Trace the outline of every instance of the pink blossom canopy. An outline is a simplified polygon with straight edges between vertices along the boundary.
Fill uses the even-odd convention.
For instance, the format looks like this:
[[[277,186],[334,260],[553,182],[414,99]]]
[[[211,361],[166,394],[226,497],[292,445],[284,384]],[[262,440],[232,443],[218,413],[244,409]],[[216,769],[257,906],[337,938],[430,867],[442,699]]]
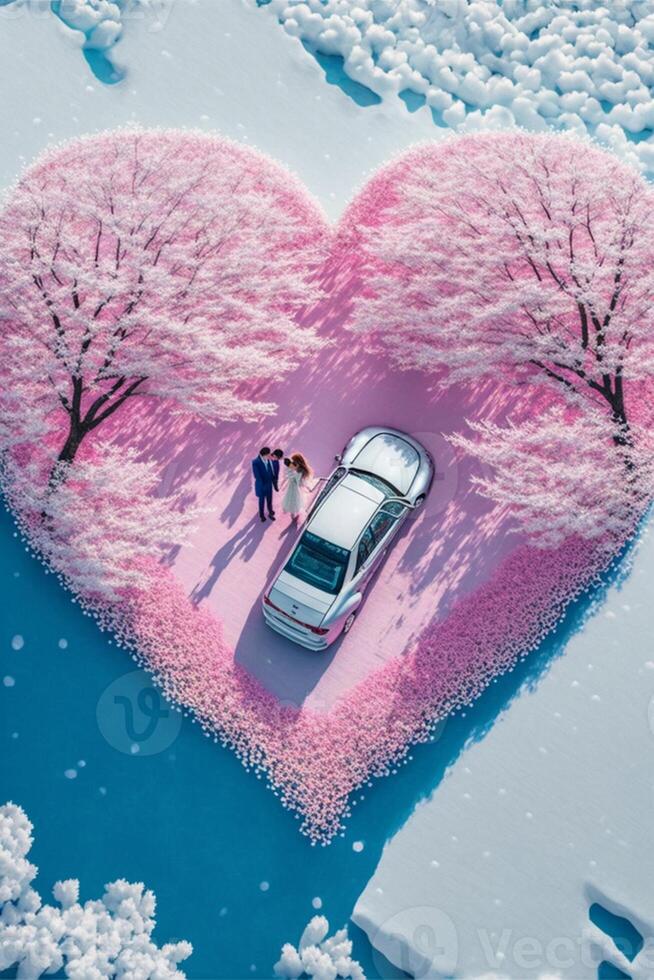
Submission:
[[[255,418],[273,409],[253,396],[252,384],[274,371],[287,371],[317,342],[310,329],[298,327],[295,315],[318,291],[312,277],[329,229],[319,208],[291,175],[256,151],[217,137],[199,133],[163,130],[113,132],[74,141],[45,154],[21,177],[0,217],[0,313],[5,323],[3,361],[11,367],[8,389],[32,383],[33,403],[40,394],[47,406],[81,416],[100,399],[88,422],[97,425],[113,405],[134,394],[172,398],[182,409],[214,419]]]
[[[654,366],[654,226],[651,221],[654,192],[632,169],[590,142],[564,135],[512,132],[466,135],[417,148],[380,172],[344,217],[342,229],[367,263],[367,289],[356,305],[354,328],[373,334],[399,366],[438,371],[443,381],[500,375],[558,382],[570,393],[591,391],[598,395],[608,372],[624,379],[649,377]]]

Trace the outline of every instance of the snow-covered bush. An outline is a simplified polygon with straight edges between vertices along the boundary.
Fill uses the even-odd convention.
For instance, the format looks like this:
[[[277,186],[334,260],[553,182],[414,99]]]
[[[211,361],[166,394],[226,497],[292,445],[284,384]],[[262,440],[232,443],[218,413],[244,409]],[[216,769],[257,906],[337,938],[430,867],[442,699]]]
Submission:
[[[328,920],[323,916],[314,916],[307,925],[301,937],[297,948],[289,943],[283,945],[280,957],[274,968],[275,976],[289,978],[312,977],[316,980],[334,980],[338,977],[354,980],[365,980],[365,976],[359,963],[352,959],[352,943],[349,939],[346,928],[341,929],[328,938],[329,926]]]
[[[155,925],[155,895],[141,884],[132,884],[120,879],[106,886],[101,900],[79,903],[79,882],[74,879],[57,882],[52,890],[56,905],[43,905],[41,898],[31,885],[38,871],[26,858],[33,841],[31,823],[20,806],[9,803],[0,808],[0,971],[15,967],[19,977],[32,980],[46,973],[61,971],[72,980],[101,980],[120,977],[136,980],[181,980],[186,975],[176,967],[192,953],[189,942],[179,942],[158,947],[150,937]]]
[[[140,20],[147,16],[151,30],[161,29],[172,6],[172,0],[4,0],[4,4],[9,8],[9,13],[22,9],[40,14],[45,9],[49,9],[70,31],[77,32],[82,35],[84,48],[99,51],[109,51],[122,35],[125,22],[131,18]]]
[[[270,5],[287,32],[322,53],[342,56],[347,75],[384,97],[409,92],[425,101],[439,123],[456,129],[515,124],[536,131],[553,126],[593,134],[654,170],[654,106],[651,91],[654,80],[654,5],[638,0],[606,4],[585,0],[545,3],[540,0],[273,0]]]

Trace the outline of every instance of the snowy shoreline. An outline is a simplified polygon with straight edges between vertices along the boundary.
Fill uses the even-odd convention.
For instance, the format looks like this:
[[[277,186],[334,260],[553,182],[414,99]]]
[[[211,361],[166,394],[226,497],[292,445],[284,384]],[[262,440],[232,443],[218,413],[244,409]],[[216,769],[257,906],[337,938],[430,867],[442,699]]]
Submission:
[[[654,953],[654,905],[650,891],[654,867],[650,844],[652,745],[654,734],[654,662],[650,658],[651,614],[650,592],[654,566],[654,536],[649,525],[638,548],[631,573],[622,586],[612,586],[608,598],[535,688],[524,690],[481,741],[471,744],[429,800],[419,806],[400,832],[387,845],[377,870],[355,906],[353,918],[380,952],[398,966],[419,977],[502,975],[519,978],[553,974],[569,978],[596,977],[598,962],[605,961],[635,977],[651,976]],[[592,903],[629,920],[645,940],[642,950],[632,963],[588,916]]]

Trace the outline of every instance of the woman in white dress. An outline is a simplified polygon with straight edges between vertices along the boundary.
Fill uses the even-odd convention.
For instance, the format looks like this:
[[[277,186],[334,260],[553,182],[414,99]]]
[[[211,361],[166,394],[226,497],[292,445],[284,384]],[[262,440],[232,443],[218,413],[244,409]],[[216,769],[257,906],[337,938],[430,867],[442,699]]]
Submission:
[[[290,514],[293,521],[297,520],[299,516],[306,508],[306,496],[309,490],[308,483],[312,474],[311,468],[302,453],[296,452],[290,458],[287,463],[287,476],[284,496],[282,502],[282,510],[286,513]]]

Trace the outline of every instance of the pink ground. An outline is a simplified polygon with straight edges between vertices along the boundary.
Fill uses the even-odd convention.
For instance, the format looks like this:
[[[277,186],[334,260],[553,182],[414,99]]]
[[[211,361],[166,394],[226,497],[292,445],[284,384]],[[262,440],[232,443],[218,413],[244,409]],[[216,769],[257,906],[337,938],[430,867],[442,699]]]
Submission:
[[[555,623],[566,603],[588,585],[602,563],[590,545],[572,540],[556,551],[538,551],[511,534],[508,522],[482,500],[470,486],[471,462],[455,458],[441,434],[462,428],[463,418],[500,417],[515,409],[515,390],[471,388],[429,392],[422,377],[394,372],[342,329],[352,293],[360,286],[348,270],[331,265],[329,297],[309,316],[330,343],[315,360],[281,385],[272,377],[264,395],[279,402],[278,414],[266,424],[213,427],[140,406],[116,425],[112,439],[132,443],[161,464],[161,493],[183,486],[189,500],[209,506],[191,546],[169,556],[170,573],[154,573],[152,590],[137,597],[112,620],[117,633],[134,645],[171,698],[194,711],[206,732],[232,746],[246,764],[264,771],[285,805],[300,811],[304,830],[316,841],[327,841],[341,828],[351,791],[374,775],[386,774],[414,741],[427,738],[432,725],[455,707],[472,701],[497,674],[511,668]],[[352,633],[324,655],[306,652],[263,627],[259,598],[272,569],[294,538],[281,514],[277,524],[260,525],[251,488],[250,461],[262,442],[305,451],[321,475],[329,472],[333,455],[358,428],[373,423],[387,423],[418,435],[434,453],[438,477],[423,513],[408,524],[378,576]],[[521,412],[534,409],[520,389]]]
[[[189,597],[219,618],[236,660],[284,703],[325,711],[373,671],[408,647],[432,621],[445,618],[454,598],[467,594],[485,580],[518,540],[505,523],[471,487],[472,460],[459,460],[442,435],[461,428],[464,417],[497,417],[511,401],[511,394],[461,388],[439,393],[426,389],[424,376],[394,371],[378,356],[368,353],[360,339],[344,335],[342,324],[347,315],[349,295],[356,284],[351,281],[310,315],[310,320],[330,342],[319,356],[280,384],[273,377],[262,396],[279,404],[276,416],[260,424],[220,426],[174,420],[166,410],[146,415],[142,410],[128,427],[122,418],[118,432],[138,433],[145,455],[155,454],[162,467],[162,493],[183,486],[188,495],[208,508],[190,545],[171,557],[171,568]],[[259,523],[249,464],[263,443],[305,453],[320,476],[329,474],[334,456],[358,429],[373,424],[386,424],[416,435],[430,449],[436,463],[436,479],[424,509],[416,519],[408,521],[369,592],[352,633],[323,653],[305,651],[265,627],[259,604],[266,581],[299,535],[277,504],[277,523]]]

